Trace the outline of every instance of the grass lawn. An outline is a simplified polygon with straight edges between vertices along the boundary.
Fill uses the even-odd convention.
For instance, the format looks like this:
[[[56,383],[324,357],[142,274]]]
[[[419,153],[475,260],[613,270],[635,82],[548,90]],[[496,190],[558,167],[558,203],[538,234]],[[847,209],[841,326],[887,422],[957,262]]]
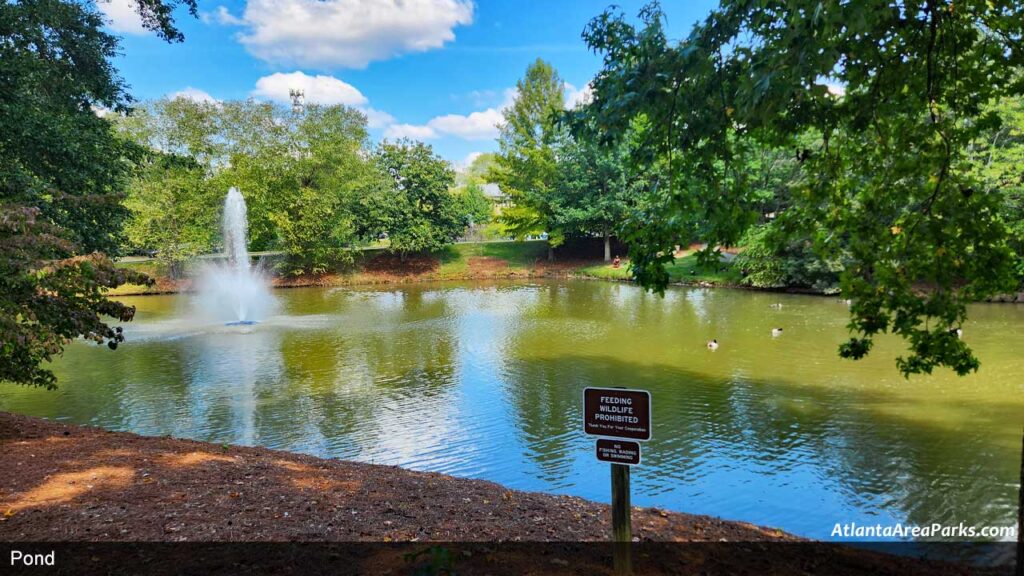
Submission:
[[[717,270],[712,267],[704,267],[699,264],[695,253],[691,252],[677,258],[667,269],[671,282],[705,282],[715,284],[740,284],[741,275],[731,262],[721,262]],[[628,268],[628,260],[624,260],[619,268],[615,268],[610,264],[596,264],[582,267],[576,272],[581,275],[610,280],[627,280],[631,278],[631,274]]]
[[[127,269],[143,273],[155,279],[163,278],[167,277],[167,266],[163,263],[156,260],[148,259],[139,261],[121,261],[116,264],[119,268]],[[107,294],[112,296],[140,294],[152,290],[144,285],[126,284],[114,289],[108,290]]]
[[[577,274],[590,277],[612,280],[627,280],[631,279],[631,274],[628,267],[628,260],[623,260],[619,268],[615,268],[610,264],[603,263],[590,265],[582,267],[577,270]]]
[[[437,273],[441,276],[454,276],[468,272],[470,258],[486,258],[506,261],[510,270],[525,270],[532,269],[537,259],[547,259],[547,243],[539,241],[522,242],[510,241],[500,242],[464,243],[452,245],[434,255],[442,261]]]
[[[689,253],[681,258],[677,258],[667,269],[672,282],[707,282],[717,284],[740,284],[741,274],[730,262],[720,262],[717,270],[713,267],[704,267],[699,264],[695,253]]]

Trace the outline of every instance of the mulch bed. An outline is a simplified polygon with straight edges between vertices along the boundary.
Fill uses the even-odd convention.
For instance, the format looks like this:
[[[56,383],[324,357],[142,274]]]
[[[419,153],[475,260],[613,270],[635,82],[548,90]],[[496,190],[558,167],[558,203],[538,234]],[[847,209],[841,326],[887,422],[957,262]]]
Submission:
[[[120,542],[127,541],[193,542],[310,541],[423,542],[573,542],[606,540],[610,531],[607,505],[572,497],[509,490],[495,483],[377,465],[325,459],[260,448],[222,446],[164,437],[149,437],[65,424],[0,412],[0,452],[4,473],[0,475],[0,541]],[[678,563],[655,573],[968,574],[966,569],[821,544],[809,558],[807,544],[780,554],[781,572],[750,566],[750,562],[766,563],[764,554],[742,556],[726,546],[685,563],[701,570],[680,570]],[[799,542],[798,538],[778,530],[714,518],[646,508],[633,509],[633,535],[641,542]],[[537,572],[535,556],[521,553],[516,560],[501,563],[506,568],[519,566],[521,573],[576,572],[583,564],[546,564]],[[585,573],[604,573],[604,564],[599,562]],[[697,551],[681,547],[679,556],[692,555]],[[827,571],[815,572],[812,568],[835,565]],[[486,560],[480,554],[463,561]]]

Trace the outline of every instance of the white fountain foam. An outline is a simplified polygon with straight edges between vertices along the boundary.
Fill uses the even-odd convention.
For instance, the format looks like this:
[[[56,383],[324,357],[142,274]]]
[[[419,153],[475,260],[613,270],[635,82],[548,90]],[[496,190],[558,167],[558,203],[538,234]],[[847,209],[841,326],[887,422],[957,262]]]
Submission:
[[[264,320],[275,308],[275,300],[269,291],[269,282],[260,269],[252,267],[247,248],[247,209],[244,197],[237,188],[231,187],[225,199],[222,220],[222,235],[224,243],[225,261],[203,267],[197,283],[196,309],[205,319],[232,324],[249,324]]]

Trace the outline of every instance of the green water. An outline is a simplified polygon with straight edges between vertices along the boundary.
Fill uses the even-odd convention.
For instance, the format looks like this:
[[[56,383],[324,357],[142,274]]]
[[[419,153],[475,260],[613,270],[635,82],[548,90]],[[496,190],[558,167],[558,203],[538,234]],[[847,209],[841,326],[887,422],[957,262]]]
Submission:
[[[136,321],[126,327],[128,342],[115,352],[76,342],[55,366],[61,388],[55,392],[0,386],[0,409],[120,430],[262,446],[493,480],[515,488],[571,494],[608,501],[608,465],[593,461],[593,440],[580,432],[581,389],[586,386],[624,386],[651,390],[655,433],[633,475],[633,503],[773,525],[803,535],[828,539],[835,522],[1000,525],[1014,523],[1024,405],[1021,352],[1024,305],[977,305],[963,334],[983,361],[980,373],[962,379],[948,373],[905,379],[898,375],[892,359],[902,351],[895,339],[881,339],[869,359],[857,363],[836,358],[836,346],[844,339],[847,307],[836,299],[723,290],[671,289],[663,299],[626,284],[576,281],[529,284],[488,283],[427,285],[374,289],[301,289],[276,291],[280,310],[260,325],[227,327],[191,320],[187,296],[126,298],[139,309]],[[713,337],[722,344],[715,352],[704,346]],[[783,337],[771,338],[772,327],[784,327]]]

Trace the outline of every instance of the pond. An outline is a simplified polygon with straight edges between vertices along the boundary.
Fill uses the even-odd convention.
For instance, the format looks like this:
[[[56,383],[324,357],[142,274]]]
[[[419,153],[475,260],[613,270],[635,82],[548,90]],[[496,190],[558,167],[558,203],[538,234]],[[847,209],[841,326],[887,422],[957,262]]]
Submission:
[[[963,335],[982,360],[981,372],[961,379],[947,372],[904,380],[893,365],[903,346],[893,337],[882,338],[869,358],[855,363],[837,358],[836,349],[845,336],[848,308],[836,298],[768,294],[737,290],[669,289],[663,299],[627,284],[580,281],[553,282],[430,284],[365,289],[315,288],[276,291],[278,314],[255,326],[204,325],[189,319],[187,295],[124,298],[139,308],[136,320],[126,326],[127,342],[116,351],[77,341],[54,366],[60,382],[57,392],[0,385],[0,410],[151,435],[169,435],[219,443],[238,443],[491,480],[513,488],[609,500],[609,466],[593,459],[593,439],[581,434],[581,390],[586,386],[618,386],[647,389],[652,393],[654,432],[633,475],[633,503],[775,526],[800,535],[828,539],[836,522],[1003,526],[1014,524],[1024,406],[1021,353],[1024,306],[974,305]],[[711,337],[722,343],[716,351],[705,348]],[[785,328],[782,337],[770,336],[774,327]]]

